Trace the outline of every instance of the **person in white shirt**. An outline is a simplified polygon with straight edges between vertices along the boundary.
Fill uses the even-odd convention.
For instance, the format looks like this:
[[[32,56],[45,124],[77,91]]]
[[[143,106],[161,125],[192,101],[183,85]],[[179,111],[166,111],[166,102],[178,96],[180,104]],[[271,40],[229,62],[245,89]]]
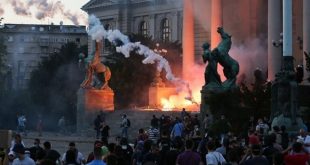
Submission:
[[[209,165],[218,165],[218,163],[222,163],[220,164],[226,163],[226,161],[224,157],[223,157],[221,153],[215,151],[216,146],[215,145],[214,141],[209,141],[207,144],[208,154],[206,156],[206,164]]]
[[[303,143],[305,151],[306,150],[309,154],[310,152],[310,137],[304,129],[300,129],[299,134],[301,135],[299,136],[298,137],[299,141],[301,141]]]
[[[10,150],[11,152],[16,144],[22,144],[25,148],[24,141],[23,143],[22,138],[20,134],[16,134],[14,137],[14,138],[11,142]]]

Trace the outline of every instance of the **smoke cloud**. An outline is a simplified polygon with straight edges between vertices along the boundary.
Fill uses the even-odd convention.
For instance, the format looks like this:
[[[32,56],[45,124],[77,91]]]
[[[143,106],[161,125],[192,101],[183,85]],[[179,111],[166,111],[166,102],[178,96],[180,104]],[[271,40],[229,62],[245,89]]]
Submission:
[[[120,41],[124,44],[121,46],[116,47],[116,51],[123,54],[126,58],[130,58],[130,52],[134,51],[140,55],[144,56],[145,57],[143,61],[141,62],[144,64],[156,64],[157,68],[160,72],[164,70],[166,74],[166,78],[176,84],[179,89],[180,90],[184,90],[188,93],[187,98],[190,99],[192,98],[191,90],[190,89],[188,83],[177,77],[173,74],[170,66],[168,61],[163,57],[152,50],[146,46],[141,44],[140,42],[136,42],[134,43],[130,42],[128,36],[127,36],[123,34],[118,30],[110,30],[106,31],[98,18],[93,15],[92,14],[89,18],[89,23],[90,29],[88,33],[91,37],[92,39],[97,41],[98,42],[102,40],[104,38],[108,39],[110,42],[115,44],[119,41]]]
[[[55,2],[47,0],[29,0],[25,2],[18,0],[6,0],[8,4],[10,4],[12,7],[16,15],[23,16],[32,16],[39,20],[43,20],[45,19],[52,18],[59,15],[65,19],[66,19],[70,20],[73,24],[77,25],[82,24],[86,24],[87,20],[85,14],[77,12],[74,12],[65,8],[64,4],[63,4],[59,1]],[[0,10],[0,15],[1,13],[1,8]]]
[[[18,15],[25,16],[31,16],[31,13],[28,8],[27,4],[25,4],[25,3],[18,0],[11,0],[11,4],[15,13]]]
[[[266,73],[267,69],[267,51],[266,46],[267,48],[267,44],[266,40],[255,38],[256,39],[251,39],[247,40],[244,44],[237,45],[233,45],[229,53],[231,56],[239,62],[240,68],[239,76],[244,75],[246,76],[246,80],[249,84],[250,83],[254,82],[254,72],[256,68],[260,68],[263,72],[264,73]]]
[[[0,15],[1,17],[4,13],[4,10],[1,4],[0,5]]]

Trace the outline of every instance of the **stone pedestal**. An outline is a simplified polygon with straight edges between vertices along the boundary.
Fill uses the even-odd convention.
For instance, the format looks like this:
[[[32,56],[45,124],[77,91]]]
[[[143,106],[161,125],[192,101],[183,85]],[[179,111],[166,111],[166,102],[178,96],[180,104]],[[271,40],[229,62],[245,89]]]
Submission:
[[[114,92],[110,89],[103,90],[89,89],[79,89],[78,93],[77,110],[77,132],[87,129],[92,126],[93,122],[93,121],[100,111],[107,112],[113,112],[114,110]]]
[[[201,100],[200,109],[201,121],[203,121],[205,116],[207,113],[210,114],[211,114],[210,112],[210,108],[207,102],[208,98],[210,98],[210,97],[212,93],[211,91],[202,89],[201,92]]]
[[[161,105],[161,99],[164,98],[168,99],[171,95],[177,95],[176,88],[170,87],[165,87],[153,86],[149,88],[149,106],[154,107],[160,107]]]
[[[295,74],[293,66],[293,56],[284,56],[283,59],[284,63],[283,68],[284,70],[278,73],[276,76],[275,82],[272,84],[271,99],[272,97],[271,104],[271,116],[272,126],[279,126],[285,125],[288,131],[292,133],[296,133],[303,125],[299,108],[298,91],[298,85],[295,79]]]

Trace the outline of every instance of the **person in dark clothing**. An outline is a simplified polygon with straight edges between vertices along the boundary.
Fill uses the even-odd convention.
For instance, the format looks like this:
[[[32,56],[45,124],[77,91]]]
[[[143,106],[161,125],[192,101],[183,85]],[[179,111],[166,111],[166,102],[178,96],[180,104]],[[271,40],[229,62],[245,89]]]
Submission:
[[[96,131],[96,138],[99,139],[100,137],[100,132],[101,124],[102,120],[101,122],[101,117],[99,114],[94,121],[94,128]]]
[[[288,148],[289,140],[289,136],[287,132],[286,133],[286,128],[283,124],[280,129],[281,129],[281,139],[282,137],[281,141],[281,145],[283,149],[287,149]]]
[[[186,140],[185,145],[185,151],[178,155],[177,160],[177,164],[180,165],[197,165],[202,164],[201,158],[199,154],[193,151],[192,150],[194,146],[194,144],[192,140]]]
[[[46,154],[45,155],[45,159],[47,159],[51,160],[56,163],[60,161],[59,159],[61,155],[55,150],[51,149],[51,145],[50,142],[47,141],[43,143],[44,149]]]
[[[39,151],[43,151],[43,149],[44,148],[40,147],[40,140],[39,139],[35,139],[34,141],[34,145],[33,146],[29,148],[30,153],[30,157],[35,161],[37,160],[36,156]]]
[[[167,152],[162,159],[163,159],[163,165],[175,165],[176,163],[177,157],[181,152],[181,148],[183,147],[183,143],[182,140],[176,140],[172,143],[171,144],[171,149],[168,151]]]
[[[64,165],[81,165],[76,162],[76,151],[72,150],[67,150],[66,154],[65,159]]]
[[[161,137],[158,141],[159,146],[161,151],[161,154],[163,155],[167,154],[165,153],[170,150],[170,138],[167,131],[164,131]]]
[[[266,146],[263,150],[263,154],[267,159],[270,165],[274,164],[273,163],[273,159],[274,155],[275,155],[280,152],[279,150],[274,147],[275,137],[275,136],[276,135],[272,134],[265,137],[265,142]]]
[[[199,129],[200,127],[200,122],[197,114],[195,114],[194,119],[193,117],[192,122],[193,126],[198,126]]]
[[[273,165],[268,163],[270,162],[265,158],[265,157],[261,155],[261,146],[256,144],[255,144],[251,146],[251,153],[247,160],[245,160],[241,163],[239,164],[242,165]]]
[[[153,117],[151,120],[151,126],[155,128],[158,128],[159,124],[159,120],[154,114]]]
[[[104,122],[102,122],[101,129],[100,128],[101,132],[101,140],[106,143],[108,143],[109,133],[110,129],[109,125],[108,125]]]
[[[151,163],[158,164],[162,164],[161,161],[161,156],[158,148],[156,144],[152,144],[150,152],[146,153],[148,154],[143,155],[143,158],[142,163],[144,164]]]

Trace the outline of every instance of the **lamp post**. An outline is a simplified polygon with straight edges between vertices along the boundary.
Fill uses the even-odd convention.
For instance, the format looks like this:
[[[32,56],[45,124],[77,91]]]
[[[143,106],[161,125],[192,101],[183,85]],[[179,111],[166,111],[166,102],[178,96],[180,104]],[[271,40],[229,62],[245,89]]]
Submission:
[[[280,33],[280,39],[276,41],[277,40],[272,40],[272,45],[277,48],[280,48],[281,50],[281,54],[283,54],[283,33]],[[283,69],[283,60],[281,57],[281,63],[280,61],[281,69],[282,71]]]

